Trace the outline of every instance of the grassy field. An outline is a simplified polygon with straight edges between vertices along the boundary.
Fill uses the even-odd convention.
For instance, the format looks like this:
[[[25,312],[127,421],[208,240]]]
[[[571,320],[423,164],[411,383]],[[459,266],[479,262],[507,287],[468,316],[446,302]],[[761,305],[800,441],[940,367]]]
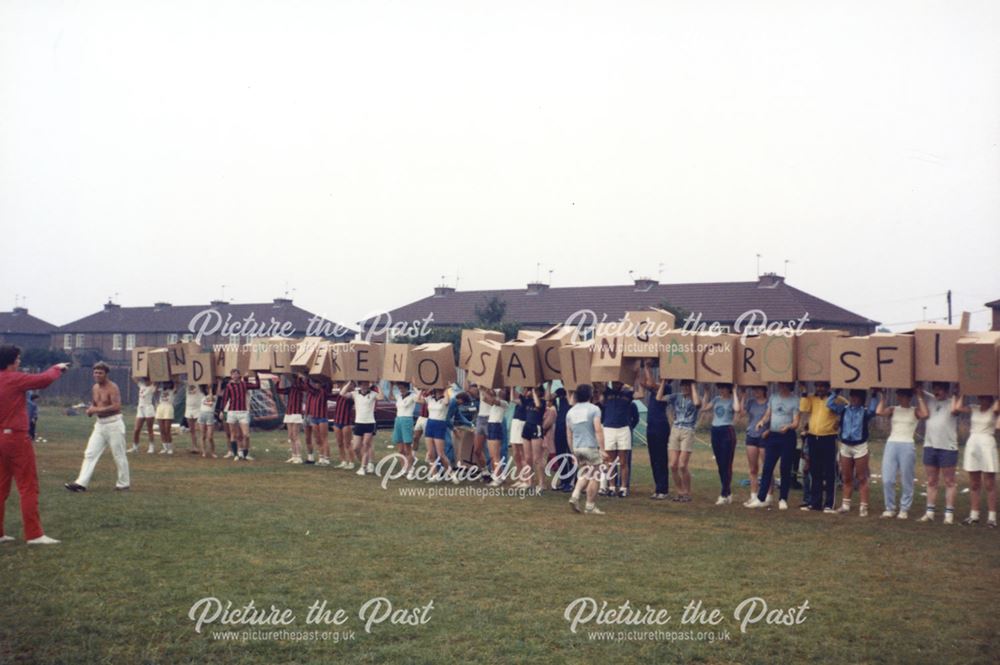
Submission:
[[[807,662],[994,663],[1000,658],[997,589],[1000,582],[1000,533],[984,528],[880,520],[881,485],[873,487],[872,518],[712,506],[718,491],[711,454],[702,437],[695,454],[695,501],[689,505],[649,501],[650,476],[645,449],[637,451],[633,498],[602,501],[606,516],[575,516],[559,492],[540,497],[402,496],[399,489],[427,486],[398,480],[384,491],[375,480],[332,469],[287,466],[283,432],[254,434],[254,464],[188,456],[185,437],[177,437],[181,455],[130,455],[133,491],[114,492],[113,462],[106,453],[87,494],[68,493],[61,485],[76,475],[91,422],[44,408],[38,450],[42,516],[47,533],[64,541],[54,547],[26,548],[15,496],[8,501],[6,531],[19,542],[0,546],[0,663],[98,663],[562,662]],[[198,634],[187,613],[204,596],[294,611],[293,632],[329,630],[326,640],[260,639],[236,642],[212,636],[212,630],[271,630],[266,627],[209,625]],[[563,613],[567,605],[579,597],[666,609],[672,617],[666,625],[643,628],[586,624],[572,634]],[[732,613],[741,600],[761,596],[772,610],[809,605],[799,625],[750,625],[743,634]],[[367,634],[357,612],[367,600],[384,595],[396,610],[434,605],[423,625],[376,624]],[[307,626],[306,610],[317,599],[350,615],[344,625]],[[723,614],[718,626],[681,625],[684,605],[698,600]],[[591,633],[657,629],[669,634],[688,632],[695,638],[599,640]],[[737,455],[738,478],[746,469],[742,446]],[[375,453],[388,452],[380,434]],[[967,495],[961,495],[959,514],[966,513]]]

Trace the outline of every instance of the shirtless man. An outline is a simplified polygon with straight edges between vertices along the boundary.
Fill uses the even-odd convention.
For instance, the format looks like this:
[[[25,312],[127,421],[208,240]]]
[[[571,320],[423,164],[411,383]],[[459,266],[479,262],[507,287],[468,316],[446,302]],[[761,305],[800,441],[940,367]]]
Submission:
[[[130,485],[128,463],[125,448],[125,425],[121,413],[122,409],[120,392],[118,386],[108,379],[109,366],[102,362],[97,362],[93,368],[93,376],[96,384],[92,387],[92,404],[86,411],[87,415],[98,417],[87,445],[80,473],[76,481],[64,484],[67,489],[74,492],[86,491],[97,463],[105,448],[110,447],[117,469],[116,490],[128,490]]]

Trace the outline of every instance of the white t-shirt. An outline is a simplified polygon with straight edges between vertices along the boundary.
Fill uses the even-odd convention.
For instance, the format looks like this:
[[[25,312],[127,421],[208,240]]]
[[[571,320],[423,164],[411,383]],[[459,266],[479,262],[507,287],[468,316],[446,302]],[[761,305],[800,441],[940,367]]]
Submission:
[[[480,399],[478,411],[478,417],[488,417],[492,409],[491,405],[484,400]]]
[[[903,443],[913,443],[918,420],[915,411],[915,407],[908,407],[894,406],[891,421],[891,429],[887,441]]]
[[[427,397],[426,402],[428,409],[429,419],[434,420],[444,420],[447,414],[449,403],[448,398],[444,397],[440,399],[436,399],[432,397]]]
[[[138,396],[138,403],[140,407],[153,407],[153,398],[156,391],[156,387],[152,385],[140,385]]]
[[[175,389],[163,389],[160,391],[159,402],[161,404],[168,404],[173,405],[175,392]]]
[[[952,414],[952,399],[949,397],[943,400],[938,400],[931,396],[926,399],[929,416],[926,421],[925,440],[925,446],[938,449],[951,450],[958,450],[957,431],[958,417]]]
[[[200,413],[213,413],[215,409],[217,396],[210,394],[208,395],[201,395],[202,399],[200,403]]]
[[[200,407],[202,400],[204,396],[200,389],[195,389],[194,391],[188,390],[186,392],[185,406],[187,411],[197,411]]]
[[[490,407],[488,415],[488,423],[502,423],[504,418],[508,404],[509,403],[500,399],[497,404],[489,405]]]
[[[415,402],[416,404],[416,393],[410,392],[405,397],[401,395],[396,398],[396,413],[397,417],[413,417]]]
[[[352,395],[354,399],[355,407],[355,424],[372,424],[376,422],[374,417],[376,403],[378,399],[378,394],[371,390],[367,394],[363,394],[358,391],[352,391]]]

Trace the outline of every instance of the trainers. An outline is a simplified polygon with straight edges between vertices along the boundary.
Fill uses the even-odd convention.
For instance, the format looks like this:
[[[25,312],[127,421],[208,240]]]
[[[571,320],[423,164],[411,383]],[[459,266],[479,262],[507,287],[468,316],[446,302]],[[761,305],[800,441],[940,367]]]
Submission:
[[[752,509],[765,507],[767,504],[761,501],[756,497],[754,497],[744,504],[745,506]]]
[[[629,495],[629,489],[627,488],[623,488],[619,490],[618,496],[621,498],[627,498]]]
[[[569,499],[569,503],[573,511],[580,513],[582,512],[579,503],[579,497],[572,497]]]
[[[153,446],[150,446],[147,450],[147,454],[154,454],[155,452],[155,450]]]
[[[244,461],[254,461],[255,459],[254,457],[248,454],[243,457]]]
[[[453,471],[451,474],[451,478],[450,479],[452,483],[456,485],[460,484],[461,480],[458,473],[457,473]]]
[[[61,542],[46,535],[39,536],[41,537],[26,541],[28,545],[43,545],[58,544]]]
[[[364,476],[366,475],[366,471],[364,465],[361,465],[358,469],[356,473],[356,475],[360,476]]]
[[[835,510],[831,507],[827,508],[824,508],[823,511],[824,514],[837,514],[837,511]]]
[[[2,535],[4,536],[0,536],[0,544],[14,541],[15,539],[14,537],[7,535]]]
[[[962,520],[961,524],[966,525],[974,525],[979,523],[979,518],[973,518],[970,516],[963,520]]]
[[[988,528],[996,528],[997,526],[997,521],[995,520],[988,520],[986,524]]]
[[[905,520],[908,519],[908,513],[904,511],[900,511],[897,516],[897,519],[901,520]]]
[[[86,487],[75,482],[71,482],[69,483],[65,483],[64,486],[67,490],[74,492],[84,492],[88,489]]]
[[[726,498],[727,497],[719,496],[716,501],[715,504],[717,506],[721,505],[725,505],[727,503]]]
[[[601,515],[606,514],[595,505],[585,507],[585,514],[590,514]]]
[[[799,507],[800,511],[807,512],[811,510],[811,507],[808,505],[803,505]]]
[[[886,510],[881,514],[881,518],[885,519],[888,518],[892,518],[895,516],[892,510]]]
[[[234,457],[234,456],[231,450],[229,451],[227,451],[223,458],[226,459]]]
[[[286,458],[285,463],[294,463],[296,458],[296,457],[294,454],[287,459]]]
[[[835,511],[839,514],[849,514],[850,512],[850,506],[848,505],[843,504]]]
[[[294,456],[291,461],[292,464],[302,464],[303,462],[301,456]]]
[[[313,453],[308,453],[307,456],[307,462],[305,463],[311,464],[315,463],[315,457]]]
[[[374,474],[375,472],[375,467],[373,463],[369,462],[366,467],[366,470],[368,474]]]
[[[788,506],[787,501],[782,499],[783,500],[779,500],[779,502],[778,506],[779,510],[787,510]]]
[[[134,453],[138,451],[139,450],[138,446],[134,445],[132,446],[125,451],[128,453]]]
[[[321,457],[317,463],[317,466],[330,466],[330,462],[329,459]]]
[[[356,465],[352,462],[346,462],[344,468],[346,470],[354,470],[355,466]]]
[[[933,513],[925,513],[922,517],[917,520],[920,523],[925,523],[932,522],[936,519]]]
[[[869,510],[867,504],[861,504],[859,508],[859,516],[862,517],[867,517],[869,512]]]
[[[952,512],[946,512],[945,514],[943,523],[946,525],[954,525],[954,517]]]

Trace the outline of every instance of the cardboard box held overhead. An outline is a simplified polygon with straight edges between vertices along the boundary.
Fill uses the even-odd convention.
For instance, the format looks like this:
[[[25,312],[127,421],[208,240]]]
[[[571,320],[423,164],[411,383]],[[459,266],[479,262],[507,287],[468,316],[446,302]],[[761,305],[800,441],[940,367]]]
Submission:
[[[958,378],[961,394],[971,396],[988,395],[997,396],[1000,392],[1000,361],[997,356],[1000,352],[1000,332],[986,332],[970,333],[959,339],[956,345],[958,368]]]
[[[468,369],[472,356],[474,343],[477,341],[488,339],[502,344],[505,340],[502,332],[475,328],[473,329],[463,329],[461,333],[461,342],[458,366],[463,369]]]
[[[502,345],[496,341],[487,339],[473,341],[473,349],[470,364],[466,371],[468,379],[477,385],[492,388],[499,388],[504,386],[504,380],[501,358],[502,352]]]
[[[413,385],[420,389],[448,388],[456,381],[456,368],[453,348],[450,343],[430,343],[413,347],[408,355],[409,371]]]
[[[832,340],[848,335],[843,331],[835,330],[806,330],[799,333],[796,343],[796,369],[797,379],[801,381],[824,381],[829,382],[831,378],[831,348]]]

